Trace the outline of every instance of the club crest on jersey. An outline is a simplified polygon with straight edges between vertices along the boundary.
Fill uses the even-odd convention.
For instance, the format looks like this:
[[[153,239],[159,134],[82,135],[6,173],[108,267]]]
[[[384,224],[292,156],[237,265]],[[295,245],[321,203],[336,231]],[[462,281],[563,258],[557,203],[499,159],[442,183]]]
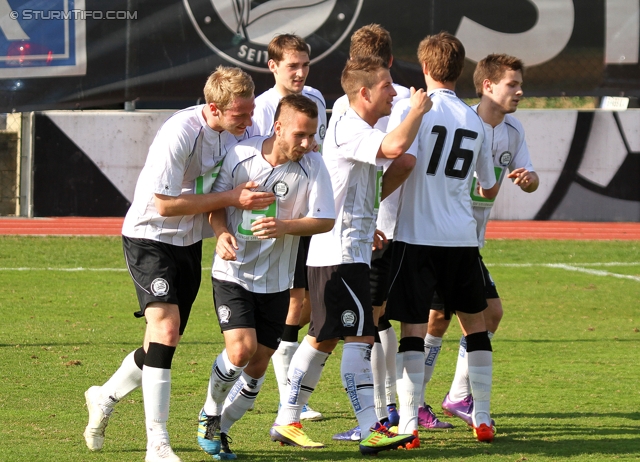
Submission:
[[[324,124],[321,124],[318,131],[319,135],[322,140],[324,140],[326,133],[326,128]]]
[[[351,310],[347,310],[342,313],[341,319],[344,327],[351,327],[355,326],[355,325],[357,318],[356,314],[352,311]]]
[[[230,313],[230,308],[226,305],[221,305],[218,309],[218,316],[220,324],[226,324],[229,322],[231,311]]]
[[[279,181],[274,184],[274,185],[272,189],[274,194],[278,197],[282,197],[286,196],[289,191],[289,188],[287,184],[283,181]]]
[[[269,72],[267,47],[272,38],[278,34],[295,32],[303,36],[310,48],[311,65],[319,61],[334,51],[349,34],[361,10],[364,0],[182,0],[195,29],[207,46],[223,58],[235,64],[250,70],[261,72]]]
[[[511,152],[507,151],[506,151],[501,154],[499,158],[499,162],[501,166],[507,166],[511,163],[512,157],[513,157]]]
[[[154,296],[159,297],[167,295],[169,290],[169,284],[165,279],[161,278],[157,278],[152,281],[151,286],[151,291]]]

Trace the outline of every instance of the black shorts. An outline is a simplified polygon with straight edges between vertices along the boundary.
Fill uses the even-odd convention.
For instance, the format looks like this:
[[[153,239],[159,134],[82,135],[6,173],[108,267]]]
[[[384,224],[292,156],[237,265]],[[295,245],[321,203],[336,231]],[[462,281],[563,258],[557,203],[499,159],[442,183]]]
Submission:
[[[214,303],[221,331],[231,330],[241,328],[252,328],[256,330],[256,336],[258,343],[274,350],[278,348],[283,333],[289,306],[290,298],[289,290],[274,293],[264,294],[251,292],[236,283],[212,278]]]
[[[446,315],[458,311],[471,314],[483,311],[487,306],[484,294],[484,286],[477,247],[447,247],[416,245],[396,241],[393,247],[391,281],[387,303],[387,312],[390,319],[412,324],[427,323],[433,297],[435,290],[443,298]]]
[[[306,264],[311,236],[300,236],[299,242],[296,263],[294,274],[293,288],[304,288],[305,290],[309,290],[307,275],[307,266]]]
[[[373,251],[372,255],[370,275],[370,288],[372,303],[373,306],[382,306],[387,299],[389,286],[389,274],[391,266],[391,257],[392,253],[391,246],[392,242],[391,240],[386,243],[384,243],[382,249],[377,249]]]
[[[124,254],[129,273],[133,280],[139,302],[140,310],[133,314],[137,317],[143,317],[147,305],[156,302],[169,303],[179,306],[180,322],[179,334],[183,334],[188,321],[192,305],[196,298],[200,285],[202,270],[202,241],[182,247],[147,239],[133,238],[122,236]]]
[[[480,262],[483,276],[485,299],[496,299],[500,298],[495,284],[489,272],[484,263],[481,254],[480,257]],[[433,297],[431,309],[443,311],[444,309],[444,301],[438,294],[436,290]]]
[[[375,336],[376,330],[373,321],[373,313],[370,294],[370,270],[368,265],[364,263],[355,263],[324,267],[309,267],[308,271],[311,301],[311,320],[308,334],[320,341],[351,336]]]

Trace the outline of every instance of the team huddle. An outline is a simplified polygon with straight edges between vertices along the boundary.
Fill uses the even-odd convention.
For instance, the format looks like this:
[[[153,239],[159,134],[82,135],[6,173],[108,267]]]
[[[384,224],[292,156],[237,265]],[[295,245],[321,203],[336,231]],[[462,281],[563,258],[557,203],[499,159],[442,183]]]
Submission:
[[[124,254],[141,309],[134,314],[147,322],[143,345],[130,353],[107,382],[84,392],[90,419],[83,435],[90,450],[102,450],[107,424],[116,404],[135,389],[142,387],[147,435],[146,462],[181,461],[171,448],[167,427],[171,387],[171,363],[201,283],[202,239],[217,236],[212,272],[213,300],[226,348],[215,358],[198,421],[198,445],[216,460],[235,459],[229,434],[233,425],[252,407],[262,387],[269,362],[273,361],[281,401],[273,427],[263,430],[276,442],[308,449],[325,447],[305,434],[300,421],[323,419],[308,403],[331,352],[343,341],[340,376],[357,420],[356,428],[332,436],[337,440],[358,441],[361,454],[376,454],[382,450],[420,448],[419,429],[451,428],[453,424],[439,420],[424,396],[452,315],[456,314],[463,333],[454,380],[441,406],[447,415],[459,417],[471,428],[478,441],[492,442],[496,431],[490,412],[492,376],[492,338],[503,315],[497,289],[479,254],[490,211],[505,176],[527,193],[535,191],[540,181],[532,166],[521,124],[512,116],[522,95],[523,63],[515,57],[493,54],[478,62],[473,79],[480,102],[471,108],[455,95],[455,86],[464,66],[465,50],[459,39],[445,32],[426,37],[418,46],[418,58],[425,77],[426,91],[394,85],[390,72],[393,60],[389,32],[375,23],[358,29],[351,37],[350,55],[340,78],[345,95],[335,102],[328,124],[323,94],[305,84],[309,69],[309,49],[303,38],[289,33],[276,36],[269,45],[269,67],[276,85],[255,99],[252,78],[239,68],[220,67],[210,75],[204,88],[205,103],[176,112],[160,129],[151,146],[122,229]],[[308,334],[298,344],[298,331],[309,322]],[[400,342],[390,320],[401,323]]]

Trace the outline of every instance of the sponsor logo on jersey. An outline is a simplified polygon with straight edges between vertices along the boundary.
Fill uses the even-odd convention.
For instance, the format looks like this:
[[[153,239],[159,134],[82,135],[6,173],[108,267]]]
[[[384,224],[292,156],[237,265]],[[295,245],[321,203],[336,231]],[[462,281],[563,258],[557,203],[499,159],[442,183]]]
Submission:
[[[355,378],[355,374],[351,373],[347,373],[343,376],[346,383],[346,390],[353,407],[354,411],[357,412],[361,410],[361,406],[358,397],[357,392],[357,388]]]
[[[272,189],[274,194],[278,197],[284,197],[288,193],[289,189],[288,185],[283,181],[279,181],[274,184],[274,185]]]
[[[267,45],[275,35],[295,31],[305,39],[310,49],[311,64],[318,62],[334,51],[349,34],[361,10],[364,0],[182,0],[193,25],[203,41],[216,53],[228,61],[250,70],[269,73]]]
[[[301,382],[304,376],[304,372],[296,368],[293,372],[292,377],[290,381],[290,393],[287,402],[288,404],[293,405],[297,403],[301,385]]]
[[[433,366],[438,355],[441,349],[441,347],[430,347],[430,350],[428,355],[425,360],[425,366]]]
[[[218,315],[220,324],[226,324],[229,322],[231,313],[230,308],[226,305],[221,305],[218,309]]]
[[[507,151],[505,151],[500,155],[499,160],[500,165],[504,166],[508,166],[510,164],[513,157],[511,152]]]
[[[357,319],[356,313],[351,310],[347,310],[342,313],[341,319],[344,327],[354,327]]]
[[[161,278],[157,278],[152,281],[151,286],[151,291],[154,296],[159,297],[167,295],[169,290],[169,284],[165,279]]]

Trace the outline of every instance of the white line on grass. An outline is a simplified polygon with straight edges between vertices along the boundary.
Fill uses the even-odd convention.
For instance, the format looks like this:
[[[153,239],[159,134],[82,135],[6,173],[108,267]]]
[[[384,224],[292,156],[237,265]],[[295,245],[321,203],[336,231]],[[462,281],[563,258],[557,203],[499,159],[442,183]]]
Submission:
[[[614,273],[606,271],[584,268],[587,266],[599,266],[603,267],[624,266],[639,266],[640,262],[597,262],[595,263],[582,263],[570,265],[566,264],[552,263],[488,263],[487,266],[492,267],[514,267],[518,268],[531,267],[543,267],[560,269],[577,272],[581,272],[598,276],[609,276],[617,278],[628,279],[640,282],[640,277],[636,276]],[[17,268],[0,268],[0,271],[49,271],[72,272],[90,271],[91,272],[125,272],[126,268],[86,268],[82,267],[72,268],[53,268],[55,267],[39,268],[19,267]],[[203,267],[201,271],[210,271],[210,267]]]
[[[533,266],[552,268],[563,269],[568,271],[581,272],[598,276],[609,276],[617,278],[628,279],[640,282],[640,277],[631,275],[628,275],[593,269],[585,268],[585,266],[603,266],[607,267],[618,266],[636,266],[640,265],[640,262],[630,262],[626,263],[622,262],[605,262],[601,263],[583,263],[570,265],[564,264],[542,263],[534,263],[512,264],[505,263],[503,264],[489,264],[486,266],[515,267],[535,267]]]

